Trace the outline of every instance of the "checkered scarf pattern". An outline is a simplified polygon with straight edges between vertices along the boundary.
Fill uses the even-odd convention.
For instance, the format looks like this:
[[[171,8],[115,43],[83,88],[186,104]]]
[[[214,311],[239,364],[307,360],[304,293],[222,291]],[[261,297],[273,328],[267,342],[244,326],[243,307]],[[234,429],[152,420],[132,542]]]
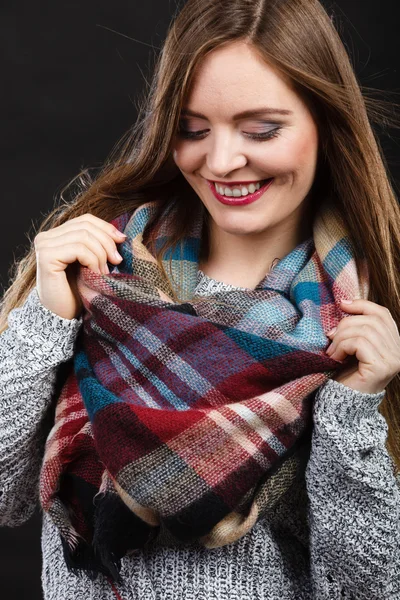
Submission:
[[[215,292],[208,298],[195,295],[203,221],[199,217],[179,249],[162,257],[167,279],[142,241],[144,229],[155,210],[155,201],[148,201],[131,213],[125,213],[111,222],[128,235],[119,248],[124,260],[107,275],[100,275],[79,264],[77,285],[84,304],[83,325],[78,336],[71,370],[57,399],[54,424],[47,439],[40,479],[40,503],[60,531],[67,567],[74,572],[84,569],[92,579],[100,573],[120,582],[121,558],[163,538],[176,544],[201,544],[209,549],[228,544],[245,535],[293,486],[307,461],[311,436],[313,394],[343,363],[324,354],[329,342],[326,333],[347,315],[338,307],[342,298],[367,298],[369,286],[364,258],[363,274],[357,271],[351,245],[335,209],[324,204],[314,220],[313,236],[295,248],[253,289],[234,289]],[[158,245],[168,236],[170,220],[177,217],[172,203],[166,211],[154,237]],[[178,293],[181,304],[172,300],[171,289]]]

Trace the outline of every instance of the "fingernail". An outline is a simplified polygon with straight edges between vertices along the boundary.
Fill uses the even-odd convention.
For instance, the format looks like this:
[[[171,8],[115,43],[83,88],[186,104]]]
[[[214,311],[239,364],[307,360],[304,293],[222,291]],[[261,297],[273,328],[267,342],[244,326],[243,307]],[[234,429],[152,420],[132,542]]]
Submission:
[[[117,250],[116,252],[115,250],[114,255],[117,260],[122,260],[122,257]]]
[[[117,233],[119,237],[122,237],[126,238],[127,236],[127,235],[118,230],[117,229]]]
[[[326,335],[329,336],[333,335],[337,330],[337,327],[334,327],[334,328],[329,331],[328,331]]]
[[[354,301],[352,300],[344,299],[343,298],[341,302],[345,304],[350,304]]]

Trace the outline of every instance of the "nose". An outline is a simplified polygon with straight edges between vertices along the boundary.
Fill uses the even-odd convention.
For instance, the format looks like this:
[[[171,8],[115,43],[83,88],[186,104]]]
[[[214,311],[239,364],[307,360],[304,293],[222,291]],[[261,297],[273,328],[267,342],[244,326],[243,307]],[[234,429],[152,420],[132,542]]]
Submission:
[[[206,162],[208,170],[216,179],[220,178],[222,179],[230,172],[241,168],[247,164],[247,159],[243,153],[232,144],[232,141],[229,136],[220,136],[217,140],[217,136],[216,136],[209,151],[206,156]]]

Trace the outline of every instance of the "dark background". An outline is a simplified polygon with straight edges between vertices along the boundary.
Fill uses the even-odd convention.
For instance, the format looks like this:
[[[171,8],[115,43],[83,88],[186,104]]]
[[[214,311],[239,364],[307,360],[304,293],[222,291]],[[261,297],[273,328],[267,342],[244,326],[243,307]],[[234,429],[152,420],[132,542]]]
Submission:
[[[14,259],[22,257],[34,236],[31,226],[38,225],[53,205],[57,195],[68,181],[84,167],[100,165],[117,141],[135,122],[137,115],[136,102],[151,77],[151,67],[162,43],[170,20],[184,0],[148,0],[144,3],[119,0],[108,2],[97,0],[10,2],[2,0],[0,7],[1,86],[0,99],[0,161],[2,223],[0,239],[0,295],[8,286],[9,270]],[[399,35],[398,0],[340,0],[336,2],[325,1],[324,5],[335,12],[335,22],[351,56],[361,85],[398,93],[400,77],[398,73]],[[41,565],[40,532],[41,518],[39,510],[27,523],[17,528],[0,528],[0,596],[9,599],[42,599],[40,576]],[[399,131],[389,129],[385,135],[379,134],[397,194],[399,194]]]

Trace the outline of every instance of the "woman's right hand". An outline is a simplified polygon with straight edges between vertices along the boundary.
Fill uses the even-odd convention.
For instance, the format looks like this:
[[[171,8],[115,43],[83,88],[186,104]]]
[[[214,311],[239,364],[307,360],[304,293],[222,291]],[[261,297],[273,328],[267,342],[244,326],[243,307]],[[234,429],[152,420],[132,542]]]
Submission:
[[[40,233],[34,238],[34,243],[37,264],[36,285],[39,298],[42,304],[56,314],[67,319],[78,318],[81,312],[83,304],[77,289],[76,278],[78,262],[83,265],[98,273],[109,273],[106,261],[118,264],[122,259],[114,254],[117,250],[116,244],[124,241],[126,237],[117,230],[112,224],[88,213],[72,219],[61,225]]]

